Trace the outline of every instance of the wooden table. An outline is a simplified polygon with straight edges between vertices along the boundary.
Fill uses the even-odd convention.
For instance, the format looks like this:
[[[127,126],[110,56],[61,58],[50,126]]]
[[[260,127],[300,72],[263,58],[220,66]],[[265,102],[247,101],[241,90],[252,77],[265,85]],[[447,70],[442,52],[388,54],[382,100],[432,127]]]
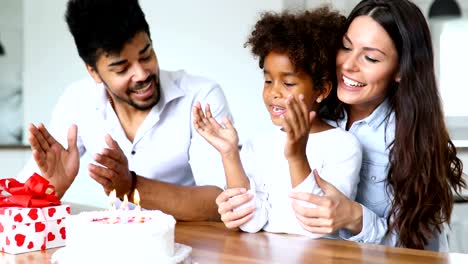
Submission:
[[[179,222],[176,227],[176,242],[191,246],[193,250],[191,256],[193,263],[292,263],[400,263],[422,263],[426,264],[437,263],[468,264],[468,255],[453,253],[447,254],[418,250],[414,250],[362,244],[344,241],[321,239],[314,240],[303,236],[274,234],[262,232],[255,234],[251,234],[238,231],[227,230],[221,223],[205,222]],[[4,254],[0,255],[0,263],[10,264],[49,263],[52,255],[57,249],[50,249],[44,252],[37,252],[15,255]]]

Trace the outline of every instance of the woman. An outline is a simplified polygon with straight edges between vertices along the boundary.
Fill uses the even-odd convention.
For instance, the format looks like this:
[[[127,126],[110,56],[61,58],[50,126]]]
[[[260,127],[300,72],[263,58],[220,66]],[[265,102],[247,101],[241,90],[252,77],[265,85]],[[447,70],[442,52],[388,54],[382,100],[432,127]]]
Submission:
[[[325,194],[320,196],[303,193],[290,193],[291,198],[316,204],[317,208],[306,208],[295,202],[293,206],[298,219],[307,230],[317,233],[331,233],[339,229],[341,238],[355,241],[438,251],[448,251],[448,246],[442,224],[449,222],[453,206],[453,190],[458,191],[466,185],[462,178],[462,163],[456,156],[456,150],[448,135],[434,73],[433,54],[430,33],[425,18],[416,5],[406,0],[381,1],[377,0],[363,0],[353,10],[346,21],[343,45],[337,55],[338,98],[342,103],[337,106],[337,114],[345,114],[337,124],[355,134],[363,145],[363,161],[356,201],[352,201],[339,192],[336,188],[315,175],[318,183]],[[228,212],[250,198],[228,200],[230,196],[238,195],[239,191],[231,189],[224,192],[217,199],[220,214],[228,227],[235,227],[244,221],[242,211]]]

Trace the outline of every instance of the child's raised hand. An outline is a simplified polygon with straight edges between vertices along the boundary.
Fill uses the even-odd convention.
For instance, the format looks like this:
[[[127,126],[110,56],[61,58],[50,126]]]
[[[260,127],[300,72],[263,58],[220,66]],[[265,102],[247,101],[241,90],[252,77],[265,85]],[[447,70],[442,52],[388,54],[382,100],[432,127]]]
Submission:
[[[204,114],[201,106],[198,101],[193,107],[194,125],[197,132],[219,151],[222,155],[231,153],[233,151],[238,151],[238,145],[239,141],[236,129],[235,129],[230,120],[225,116],[221,126],[212,115],[209,104],[206,105]]]
[[[287,110],[285,114],[280,117],[283,118],[283,128],[287,135],[287,141],[285,147],[285,157],[289,160],[305,157],[305,151],[311,127],[312,121],[315,117],[315,112],[309,112],[304,101],[304,97],[301,93],[297,98],[291,95],[286,102],[286,108]]]

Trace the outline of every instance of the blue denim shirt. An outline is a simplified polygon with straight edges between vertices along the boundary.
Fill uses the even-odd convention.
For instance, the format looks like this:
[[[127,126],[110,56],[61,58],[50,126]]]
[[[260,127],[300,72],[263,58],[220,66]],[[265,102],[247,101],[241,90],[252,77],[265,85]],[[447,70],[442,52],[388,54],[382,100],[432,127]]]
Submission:
[[[375,109],[371,115],[361,120],[354,122],[349,129],[358,139],[362,145],[363,155],[356,201],[362,205],[363,211],[363,227],[361,233],[354,236],[346,230],[341,230],[340,235],[343,239],[361,242],[396,246],[398,240],[398,236],[394,231],[390,234],[386,235],[387,229],[387,218],[393,197],[391,192],[386,188],[389,165],[389,146],[393,141],[395,134],[395,116],[394,112],[390,112],[390,106],[387,99]],[[427,244],[426,249],[437,251],[448,251],[448,244],[445,232],[438,234]],[[345,129],[347,121],[346,112],[344,119],[338,121],[338,126]],[[386,118],[389,113],[388,120]]]

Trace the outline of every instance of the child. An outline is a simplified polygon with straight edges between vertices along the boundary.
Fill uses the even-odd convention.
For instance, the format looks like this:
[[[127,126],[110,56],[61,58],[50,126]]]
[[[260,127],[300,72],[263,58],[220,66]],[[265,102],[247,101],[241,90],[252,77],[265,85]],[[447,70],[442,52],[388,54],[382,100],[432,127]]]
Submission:
[[[341,30],[345,17],[325,7],[296,14],[286,12],[281,14],[265,13],[257,23],[246,44],[251,46],[253,54],[259,58],[259,65],[264,73],[264,84],[263,99],[274,125],[280,127],[269,133],[244,144],[239,155],[237,133],[231,122],[226,118],[221,125],[213,118],[208,104],[203,112],[199,103],[194,106],[194,124],[198,132],[219,151],[222,157],[228,188],[242,187],[250,190],[254,195],[250,207],[253,212],[248,221],[240,227],[243,231],[256,232],[262,229],[269,232],[299,234],[315,237],[321,236],[303,229],[296,218],[291,206],[292,200],[287,196],[292,190],[320,194],[321,192],[315,181],[312,169],[316,170],[326,180],[333,184],[349,198],[354,199],[356,193],[362,156],[360,144],[353,135],[339,128],[333,128],[316,115],[325,111],[325,100],[336,100],[335,54],[341,42]]]

